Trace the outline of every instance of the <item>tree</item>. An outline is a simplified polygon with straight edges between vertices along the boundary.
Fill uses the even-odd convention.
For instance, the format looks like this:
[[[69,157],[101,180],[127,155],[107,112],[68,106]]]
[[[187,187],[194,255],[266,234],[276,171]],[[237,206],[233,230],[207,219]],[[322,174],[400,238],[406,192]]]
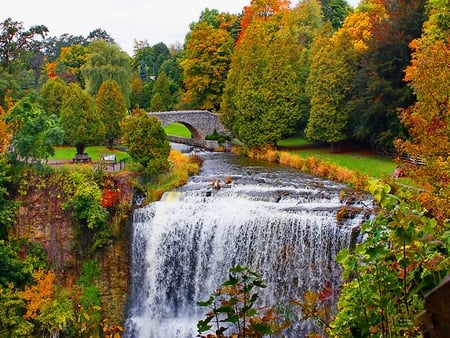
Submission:
[[[57,63],[56,70],[56,74],[62,78],[66,83],[77,82],[83,89],[85,82],[82,73],[82,67],[87,61],[89,51],[87,47],[82,45],[70,45],[72,46],[62,47],[60,54],[56,61]]]
[[[82,67],[82,72],[85,82],[87,93],[93,97],[96,97],[99,89],[103,82],[107,80],[113,80],[118,83],[124,97],[127,108],[130,102],[131,88],[132,70],[128,54],[120,50],[118,46],[114,44],[110,44],[103,40],[95,40],[89,44],[89,54],[86,62]]]
[[[445,25],[439,19],[449,14],[450,6],[447,2],[432,1],[429,10],[432,14],[425,24],[425,31],[421,38],[413,41],[410,45],[413,50],[412,62],[406,70],[405,77],[417,98],[415,104],[401,111],[402,122],[408,127],[410,138],[396,141],[397,148],[400,152],[409,156],[413,159],[422,158],[423,165],[418,166],[410,162],[406,169],[410,176],[427,188],[420,198],[427,208],[440,220],[449,219],[450,201],[450,162],[449,158],[450,140],[450,94],[448,88],[450,81],[450,70],[448,64],[450,57],[450,43],[448,21]]]
[[[130,100],[130,108],[132,109],[139,108],[141,105],[141,100],[143,89],[143,82],[141,78],[137,75],[135,75],[132,80],[131,83],[131,88],[132,88]]]
[[[425,13],[423,0],[406,1],[401,0],[393,1],[368,1],[363,9],[371,18],[370,38],[366,40],[368,49],[361,57],[358,63],[358,72],[352,84],[353,94],[348,103],[350,117],[352,121],[351,132],[353,137],[370,145],[392,148],[394,138],[406,136],[406,131],[398,116],[398,109],[410,106],[415,100],[413,93],[403,80],[404,72],[411,59],[411,55],[408,45],[412,40],[420,36]]]
[[[38,160],[42,159],[46,160],[55,153],[52,146],[61,144],[63,139],[63,131],[58,125],[56,116],[47,114],[38,104],[34,103],[28,97],[19,101],[10,111],[5,117],[5,121],[8,123],[8,127],[12,136],[8,148],[8,152],[10,157],[15,160],[23,161],[27,163],[31,160]]]
[[[218,111],[230,63],[233,50],[234,40],[226,29],[218,29],[204,21],[194,25],[195,29],[191,31],[186,42],[185,55],[181,65],[183,69],[184,79],[185,93],[183,101],[188,107],[203,109],[214,111]]]
[[[315,1],[307,1],[291,12],[285,11],[273,15],[263,20],[254,20],[250,23],[236,48],[232,59],[221,106],[221,121],[229,129],[243,142],[248,146],[274,144],[284,136],[294,133],[298,125],[302,120],[306,120],[307,108],[302,105],[306,100],[304,88],[304,83],[309,70],[308,55],[308,49],[312,39],[321,24],[320,17],[320,8]]]
[[[62,127],[65,133],[64,139],[65,143],[76,147],[78,154],[83,154],[86,146],[101,144],[105,138],[105,128],[97,111],[93,99],[76,84],[74,83],[68,85],[67,90],[63,98],[60,121]]]
[[[47,27],[41,25],[32,27],[28,30],[24,30],[22,22],[13,21],[10,17],[0,24],[0,66],[8,72],[12,73],[13,69],[12,67],[14,62],[19,62],[31,51],[35,48],[35,37],[40,36],[43,40],[48,31]]]
[[[112,149],[114,142],[121,134],[119,123],[125,116],[127,111],[124,98],[119,86],[114,80],[106,80],[100,87],[96,100],[97,110],[99,113],[105,127],[105,131],[108,147]]]
[[[23,318],[23,313],[25,305],[24,301],[20,299],[15,289],[10,285],[4,287],[0,287],[0,335],[4,337],[10,337],[15,338],[31,336],[33,331],[33,324]]]
[[[35,285],[26,286],[24,291],[20,292],[20,296],[26,303],[26,312],[24,315],[24,319],[36,319],[44,307],[50,303],[53,296],[53,288],[55,280],[55,274],[51,271],[38,270],[33,273],[33,278],[36,283]]]
[[[106,42],[110,44],[110,45],[115,43],[113,38],[104,30],[100,28],[97,28],[90,32],[87,37],[87,41],[90,42],[98,40],[101,40]]]
[[[325,30],[324,35],[316,39],[311,50],[311,67],[307,85],[307,90],[310,96],[311,102],[311,108],[310,115],[305,132],[306,137],[311,140],[333,144],[346,139],[348,134],[346,130],[348,119],[348,112],[346,108],[346,103],[349,96],[349,91],[356,69],[355,54],[352,48],[351,42],[348,36],[343,34],[337,36],[333,39],[327,36],[327,30]]]
[[[135,54],[132,61],[132,66],[135,71],[139,71],[142,81],[146,82],[151,80],[151,76],[155,77],[159,74],[161,65],[169,58],[171,53],[169,49],[165,44],[161,42],[150,47],[147,42],[142,41],[136,44],[135,50]]]
[[[58,58],[59,58],[63,48],[73,46],[82,46],[87,45],[86,39],[82,36],[75,36],[65,33],[58,37],[49,37],[44,41],[44,46],[46,57],[49,62],[54,62]]]
[[[244,7],[244,12],[241,21],[241,28],[238,39],[237,44],[239,45],[243,38],[245,34],[246,30],[252,22],[257,21],[265,21],[274,15],[281,12],[285,11],[289,11],[290,0],[251,0],[250,5]]]
[[[60,78],[56,77],[54,78],[50,78],[42,87],[40,93],[40,101],[45,111],[50,115],[54,115],[59,117],[61,113],[61,108],[62,100],[64,96],[66,89],[66,84]]]
[[[153,95],[151,101],[150,107],[151,111],[169,111],[172,107],[172,99],[169,86],[169,81],[165,73],[163,71],[157,78],[154,84],[153,89]]]
[[[123,142],[128,147],[128,151],[131,157],[144,168],[144,173],[151,177],[154,177],[168,170],[169,167],[168,156],[170,152],[170,145],[166,135],[158,119],[154,116],[150,116],[144,112],[137,111],[122,121],[121,125],[123,133]]]
[[[322,7],[323,19],[325,22],[329,21],[334,29],[336,30],[341,27],[347,15],[351,13],[352,9],[350,5],[344,0],[321,0]]]

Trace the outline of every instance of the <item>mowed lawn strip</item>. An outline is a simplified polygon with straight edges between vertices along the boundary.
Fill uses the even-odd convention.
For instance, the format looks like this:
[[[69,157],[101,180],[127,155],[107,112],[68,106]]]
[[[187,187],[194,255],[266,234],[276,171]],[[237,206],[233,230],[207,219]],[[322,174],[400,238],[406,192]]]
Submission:
[[[114,149],[113,150],[109,149],[105,146],[91,146],[86,148],[84,152],[90,156],[93,161],[98,161],[102,155],[108,155],[115,154],[117,162],[123,159],[129,158],[129,155],[125,152],[120,150]],[[48,160],[71,160],[75,157],[76,153],[75,147],[54,147],[55,153],[56,154],[52,157]]]

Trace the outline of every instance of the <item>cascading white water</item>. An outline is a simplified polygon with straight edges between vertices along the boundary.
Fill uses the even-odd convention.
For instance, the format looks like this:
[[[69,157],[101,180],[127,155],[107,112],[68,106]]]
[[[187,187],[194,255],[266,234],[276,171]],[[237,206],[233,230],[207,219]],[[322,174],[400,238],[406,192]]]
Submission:
[[[244,178],[233,169],[234,181],[231,188],[213,189],[209,186],[210,173],[203,174],[202,178],[193,180],[184,188],[164,194],[162,199],[134,212],[133,221],[132,277],[133,289],[126,327],[126,336],[143,338],[182,337],[196,337],[196,322],[204,316],[205,309],[196,306],[197,301],[206,299],[228,276],[229,268],[238,264],[248,266],[262,275],[267,287],[260,292],[263,305],[270,306],[286,304],[292,299],[299,299],[307,289],[318,290],[330,282],[335,292],[339,289],[340,270],[333,258],[339,250],[349,246],[351,229],[361,222],[360,217],[343,224],[336,222],[336,212],[342,205],[339,195],[340,186],[292,173],[264,174],[260,167],[258,175],[248,175]]]

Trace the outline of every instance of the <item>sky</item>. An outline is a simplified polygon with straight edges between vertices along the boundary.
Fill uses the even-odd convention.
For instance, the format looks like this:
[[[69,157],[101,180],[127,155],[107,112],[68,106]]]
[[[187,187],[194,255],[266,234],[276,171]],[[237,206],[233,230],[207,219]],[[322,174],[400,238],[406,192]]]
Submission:
[[[0,22],[10,18],[14,21],[22,22],[25,30],[35,25],[45,25],[49,31],[49,35],[58,37],[66,33],[70,35],[87,37],[90,32],[99,28],[106,31],[125,52],[132,56],[133,52],[134,41],[147,41],[150,46],[162,42],[169,46],[184,43],[185,36],[188,32],[190,23],[197,22],[201,13],[205,8],[216,9],[220,12],[227,12],[233,14],[241,13],[243,7],[250,4],[250,0],[69,0],[9,0],[3,2],[0,8]],[[360,0],[347,0],[351,6],[356,7]],[[292,0],[293,5],[298,2]]]

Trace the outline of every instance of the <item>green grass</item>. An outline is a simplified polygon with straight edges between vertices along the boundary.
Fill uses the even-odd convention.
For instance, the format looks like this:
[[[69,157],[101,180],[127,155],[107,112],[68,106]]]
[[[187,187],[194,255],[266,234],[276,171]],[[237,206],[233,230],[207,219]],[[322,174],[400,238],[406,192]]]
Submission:
[[[333,163],[346,168],[357,171],[372,178],[382,178],[391,175],[394,171],[397,165],[393,160],[381,156],[357,152],[341,153],[330,153],[328,149],[314,149],[312,150],[301,150],[289,151],[290,153],[295,154],[304,158],[312,157],[313,156],[321,160]]]
[[[101,155],[115,154],[117,161],[124,159],[129,158],[129,156],[126,152],[118,150],[111,150],[104,146],[92,146],[86,148],[84,152],[89,154],[89,155],[93,161],[99,160]],[[48,160],[71,160],[75,157],[76,153],[75,147],[54,147],[55,155]]]
[[[277,146],[284,147],[293,147],[304,146],[312,143],[303,138],[299,137],[291,137],[279,141],[277,142]]]
[[[381,178],[391,175],[394,171],[397,165],[393,160],[376,154],[364,151],[349,151],[334,153],[330,153],[330,147],[328,146],[319,147],[317,144],[311,143],[301,137],[294,137],[282,140],[277,143],[278,146],[291,147],[294,149],[290,150],[288,149],[282,150],[305,158],[311,157],[315,157],[321,160],[333,163],[346,168],[357,171],[372,178]],[[303,145],[304,149],[297,149],[295,148]],[[311,148],[307,147],[311,144]]]
[[[167,135],[181,137],[187,138],[191,138],[191,133],[187,127],[186,127],[182,124],[178,122],[169,125],[164,128],[165,131]]]

